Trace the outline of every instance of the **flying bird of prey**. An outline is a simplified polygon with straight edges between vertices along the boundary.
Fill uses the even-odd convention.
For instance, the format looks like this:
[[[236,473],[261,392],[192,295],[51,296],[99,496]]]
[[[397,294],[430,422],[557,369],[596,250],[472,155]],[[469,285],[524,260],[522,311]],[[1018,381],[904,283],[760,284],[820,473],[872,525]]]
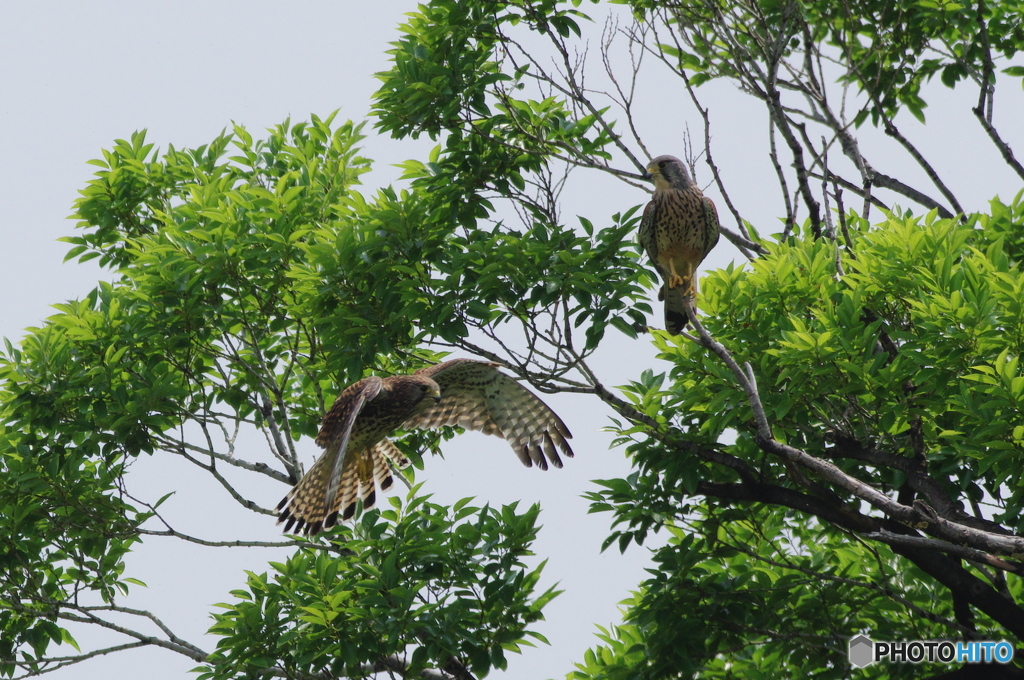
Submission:
[[[645,207],[637,238],[664,281],[657,298],[665,302],[665,327],[670,333],[680,334],[688,323],[687,298],[694,302],[697,293],[695,276],[697,268],[719,240],[719,221],[714,203],[703,194],[690,177],[684,164],[676,157],[664,155],[651,160],[647,166],[647,172],[655,187],[650,203]]]
[[[569,444],[570,432],[560,418],[533,393],[497,369],[501,364],[457,358],[405,375],[363,378],[344,389],[326,414],[315,442],[326,451],[278,505],[279,523],[286,522],[284,530],[313,535],[353,516],[359,499],[365,509],[374,506],[376,485],[385,491],[394,484],[389,461],[398,468],[409,466],[409,461],[387,437],[397,429],[434,429],[444,426],[456,426],[498,436],[507,440],[523,464],[546,470],[548,466],[563,467],[557,449],[569,457],[574,456]]]

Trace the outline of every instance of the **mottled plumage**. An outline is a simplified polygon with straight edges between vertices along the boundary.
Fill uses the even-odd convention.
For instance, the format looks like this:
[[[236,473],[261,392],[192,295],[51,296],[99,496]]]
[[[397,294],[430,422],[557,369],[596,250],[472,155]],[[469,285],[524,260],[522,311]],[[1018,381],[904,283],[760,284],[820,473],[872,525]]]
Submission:
[[[648,163],[647,170],[655,186],[651,202],[646,206],[639,229],[638,239],[664,281],[658,297],[665,302],[665,327],[671,333],[680,334],[688,322],[685,298],[696,299],[696,269],[719,240],[719,221],[714,203],[706,197],[691,179],[683,163],[673,156],[659,156]]]
[[[572,436],[560,418],[532,393],[510,377],[497,370],[498,364],[464,359],[456,359],[418,370],[412,375],[365,378],[344,389],[325,416],[316,441],[326,451],[279,505],[279,522],[286,522],[285,531],[296,530],[311,535],[330,527],[353,516],[359,499],[367,509],[375,503],[375,486],[386,491],[393,483],[389,460],[400,469],[410,463],[387,438],[395,429],[424,429],[457,426],[506,438],[525,466],[563,467],[556,448],[571,458],[573,453],[567,441]]]

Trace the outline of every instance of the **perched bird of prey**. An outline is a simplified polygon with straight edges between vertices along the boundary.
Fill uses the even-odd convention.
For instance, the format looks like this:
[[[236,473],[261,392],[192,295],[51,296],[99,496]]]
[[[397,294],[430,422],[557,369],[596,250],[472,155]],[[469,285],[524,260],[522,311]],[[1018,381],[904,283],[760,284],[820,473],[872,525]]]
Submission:
[[[655,187],[651,201],[644,210],[638,234],[639,243],[646,251],[664,282],[657,298],[665,301],[665,327],[671,333],[680,334],[688,323],[686,299],[696,300],[696,269],[719,240],[719,221],[714,203],[706,197],[691,179],[684,164],[676,157],[664,155],[651,160],[647,166],[647,172]]]
[[[563,467],[556,447],[569,457],[574,455],[567,441],[572,436],[560,418],[533,393],[497,369],[501,364],[456,358],[406,375],[365,378],[345,388],[326,414],[315,442],[326,450],[276,508],[280,511],[278,523],[286,522],[284,531],[296,530],[310,536],[330,527],[353,516],[359,499],[367,509],[375,503],[375,485],[386,491],[393,483],[389,461],[398,468],[409,466],[409,461],[387,437],[396,429],[426,429],[455,426],[504,437],[526,467]]]

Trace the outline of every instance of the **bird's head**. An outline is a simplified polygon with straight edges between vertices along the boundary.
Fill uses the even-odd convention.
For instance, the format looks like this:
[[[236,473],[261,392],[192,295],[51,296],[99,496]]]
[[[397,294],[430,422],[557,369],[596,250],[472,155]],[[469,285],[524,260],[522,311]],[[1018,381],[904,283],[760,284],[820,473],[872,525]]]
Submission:
[[[441,398],[441,391],[439,386],[433,379],[423,376],[411,376],[416,378],[411,387],[418,401],[423,401],[430,400],[435,403],[440,402]]]
[[[651,160],[646,167],[645,179],[653,181],[656,191],[672,188],[677,189],[688,189],[693,183],[683,162],[674,156],[662,155]]]

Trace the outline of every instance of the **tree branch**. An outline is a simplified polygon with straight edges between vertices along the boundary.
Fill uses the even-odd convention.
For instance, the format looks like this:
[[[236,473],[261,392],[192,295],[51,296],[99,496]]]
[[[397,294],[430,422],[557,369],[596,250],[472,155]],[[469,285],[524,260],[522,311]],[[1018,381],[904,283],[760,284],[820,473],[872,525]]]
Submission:
[[[699,334],[699,338],[686,334],[690,339],[715,353],[728,367],[743,389],[754,416],[757,432],[757,443],[762,450],[811,470],[828,482],[865,501],[902,525],[923,528],[931,535],[955,544],[968,545],[984,552],[1017,557],[1024,556],[1024,537],[999,535],[953,523],[937,515],[924,512],[919,508],[902,505],[869,485],[844,472],[831,463],[810,455],[804,451],[777,441],[774,437],[759,395],[755,376],[749,364],[740,367],[727,349],[712,338],[693,313],[689,316]]]

